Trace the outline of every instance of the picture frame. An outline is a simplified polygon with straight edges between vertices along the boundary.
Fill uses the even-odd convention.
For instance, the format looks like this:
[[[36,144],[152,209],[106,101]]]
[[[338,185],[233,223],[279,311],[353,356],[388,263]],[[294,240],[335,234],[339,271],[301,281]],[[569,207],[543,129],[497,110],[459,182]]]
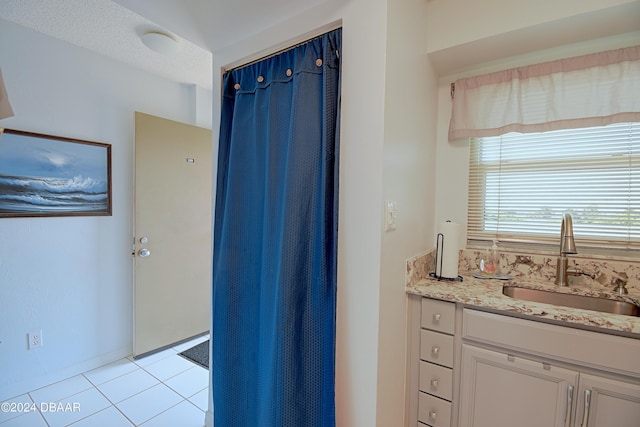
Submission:
[[[0,128],[0,218],[9,217],[112,216],[111,149],[110,144],[3,128]]]

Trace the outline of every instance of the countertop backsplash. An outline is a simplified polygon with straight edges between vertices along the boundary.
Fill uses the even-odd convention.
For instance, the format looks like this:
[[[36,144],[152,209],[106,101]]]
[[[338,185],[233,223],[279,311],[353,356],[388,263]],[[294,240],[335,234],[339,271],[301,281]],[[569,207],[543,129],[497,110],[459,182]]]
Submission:
[[[407,286],[416,284],[421,280],[429,277],[429,273],[434,272],[435,258],[435,248],[434,248],[415,256],[415,257],[408,259],[406,264],[405,283]]]
[[[640,302],[640,261],[621,261],[606,257],[590,258],[586,256],[573,256],[569,255],[569,267],[574,267],[595,276],[593,279],[587,275],[575,276],[569,276],[569,287],[589,288],[597,293],[613,293],[613,289],[619,281],[627,282],[628,298]],[[556,255],[526,254],[502,251],[499,255],[501,273],[512,275],[515,283],[527,284],[522,279],[529,281],[553,283],[556,275]],[[421,280],[429,277],[429,273],[434,272],[435,258],[435,249],[431,249],[408,260],[406,268],[406,282],[408,286],[417,284]],[[484,251],[472,249],[461,249],[459,257],[459,274],[466,275],[472,275],[479,272],[479,265]]]

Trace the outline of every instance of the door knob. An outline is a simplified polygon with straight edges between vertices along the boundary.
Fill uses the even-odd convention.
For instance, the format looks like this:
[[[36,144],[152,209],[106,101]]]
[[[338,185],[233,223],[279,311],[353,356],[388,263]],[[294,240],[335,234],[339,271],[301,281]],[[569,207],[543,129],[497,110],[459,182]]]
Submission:
[[[143,258],[146,257],[148,257],[150,254],[150,250],[146,249],[147,248],[143,248],[138,251],[138,255]]]

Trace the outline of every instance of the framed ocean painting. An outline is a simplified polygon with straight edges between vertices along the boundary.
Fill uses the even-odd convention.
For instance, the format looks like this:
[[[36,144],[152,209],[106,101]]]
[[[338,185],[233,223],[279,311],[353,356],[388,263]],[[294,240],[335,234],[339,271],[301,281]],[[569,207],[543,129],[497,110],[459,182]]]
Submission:
[[[111,181],[111,145],[102,143],[66,138],[8,129],[0,129],[0,217],[80,216],[110,216],[112,212]]]

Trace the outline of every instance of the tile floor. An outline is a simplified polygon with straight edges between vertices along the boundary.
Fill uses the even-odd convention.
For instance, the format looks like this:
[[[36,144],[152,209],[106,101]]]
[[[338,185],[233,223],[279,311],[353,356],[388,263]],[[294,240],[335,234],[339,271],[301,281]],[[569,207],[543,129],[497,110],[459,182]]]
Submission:
[[[138,360],[127,358],[7,400],[9,404],[16,402],[15,408],[26,403],[36,411],[16,413],[0,411],[0,427],[129,427],[133,426],[154,427],[202,427],[207,408],[209,375],[207,370],[181,357],[178,353],[208,339],[208,335]]]

